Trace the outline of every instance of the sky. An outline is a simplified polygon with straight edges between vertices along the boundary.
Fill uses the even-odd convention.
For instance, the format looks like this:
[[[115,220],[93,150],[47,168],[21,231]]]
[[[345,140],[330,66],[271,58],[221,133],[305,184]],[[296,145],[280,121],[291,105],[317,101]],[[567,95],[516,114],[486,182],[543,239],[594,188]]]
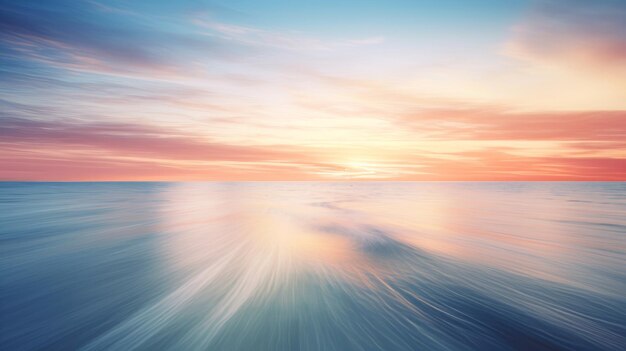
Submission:
[[[250,0],[206,1],[80,0],[0,1],[0,180],[116,181],[127,180],[485,180],[626,180],[626,0],[516,0],[254,1]]]

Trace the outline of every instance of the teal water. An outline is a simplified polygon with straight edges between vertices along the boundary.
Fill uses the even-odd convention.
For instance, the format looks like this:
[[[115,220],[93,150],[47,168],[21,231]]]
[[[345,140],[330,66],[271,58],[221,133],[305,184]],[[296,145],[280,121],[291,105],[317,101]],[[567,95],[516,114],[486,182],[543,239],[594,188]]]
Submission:
[[[427,183],[327,183],[303,182],[237,183],[0,183],[1,350],[508,350],[623,350],[626,342],[626,183]]]

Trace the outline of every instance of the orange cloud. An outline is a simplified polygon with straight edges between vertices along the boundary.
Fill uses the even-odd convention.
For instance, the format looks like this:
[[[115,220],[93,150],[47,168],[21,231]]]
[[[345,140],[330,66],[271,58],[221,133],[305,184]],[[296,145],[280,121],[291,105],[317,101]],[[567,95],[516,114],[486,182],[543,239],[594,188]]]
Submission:
[[[346,150],[329,150],[320,146],[236,145],[212,141],[192,134],[135,124],[67,122],[46,122],[15,118],[3,118],[0,127],[0,159],[4,166],[0,173],[0,179],[47,180],[332,180],[342,179],[377,180],[383,179],[408,180],[626,180],[626,128],[623,122],[626,116],[623,112],[529,113],[508,113],[502,110],[485,108],[468,110],[430,110],[402,116],[397,122],[408,130],[425,135],[422,149],[412,149],[411,145],[391,145],[379,150],[352,145],[350,154],[368,158],[335,158]],[[516,140],[533,143],[550,142],[542,148],[517,147],[511,144]],[[460,141],[469,141],[472,147],[460,145]]]
[[[596,180],[613,181],[626,179],[626,158],[576,157],[537,157],[521,156],[497,149],[487,149],[479,151],[458,153],[459,158],[454,160],[433,158],[416,158],[411,161],[423,164],[423,174],[400,178],[404,180],[438,180],[461,181],[515,181],[519,180],[544,181],[592,181]]]
[[[593,111],[571,112],[510,112],[503,109],[493,108],[438,109],[432,108],[404,114],[399,119],[399,123],[418,130],[431,132],[432,139],[489,140],[550,140],[573,141],[621,141],[626,140],[626,111]]]

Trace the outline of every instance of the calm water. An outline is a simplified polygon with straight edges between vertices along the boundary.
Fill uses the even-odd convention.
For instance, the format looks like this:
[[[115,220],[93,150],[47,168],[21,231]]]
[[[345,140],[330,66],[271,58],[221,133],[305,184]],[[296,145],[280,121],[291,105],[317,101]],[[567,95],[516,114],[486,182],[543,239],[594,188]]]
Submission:
[[[626,183],[290,183],[0,183],[1,350],[341,350],[625,350],[626,344]]]

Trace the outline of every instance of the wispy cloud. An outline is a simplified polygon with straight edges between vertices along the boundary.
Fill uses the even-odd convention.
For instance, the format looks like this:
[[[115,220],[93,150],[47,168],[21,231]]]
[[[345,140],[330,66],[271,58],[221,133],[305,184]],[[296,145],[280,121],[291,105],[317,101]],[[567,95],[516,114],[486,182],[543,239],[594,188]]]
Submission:
[[[233,41],[253,46],[262,46],[288,50],[323,51],[341,48],[380,44],[384,42],[385,38],[381,35],[356,39],[347,39],[343,40],[333,39],[321,39],[301,33],[295,32],[275,31],[251,27],[205,20],[197,18],[192,21],[198,26],[210,30],[209,34],[218,36],[224,39]]]
[[[305,150],[289,147],[266,145],[233,145],[212,141],[197,135],[138,124],[71,122],[51,122],[5,117],[0,119],[0,158],[7,167],[0,171],[0,179],[133,179],[137,177],[147,179],[278,179],[282,177],[311,178],[315,173],[306,170],[322,170],[333,166],[319,162]]]
[[[419,23],[394,11],[395,25],[382,20],[382,13],[390,9],[382,3],[358,11],[360,16],[347,16],[355,8],[338,6],[335,20],[298,5],[288,6],[293,16],[278,16],[270,3],[261,8],[233,2],[234,11],[202,2],[80,1],[53,0],[44,2],[4,1],[0,9],[0,179],[483,179],[626,179],[626,115],[624,109],[624,68],[626,8],[619,1],[539,0],[518,23],[499,21],[481,12],[479,20],[492,30],[500,30],[498,38],[441,15],[441,21]],[[501,56],[502,40],[507,40],[507,56]],[[506,29],[516,27],[508,39]]]
[[[85,150],[100,151],[108,151],[118,155],[180,161],[268,161],[305,160],[305,156],[294,151],[288,151],[281,148],[276,148],[257,146],[231,145],[213,142],[197,136],[136,124],[68,122],[48,122],[5,117],[1,119],[0,128],[1,143],[6,146],[17,145],[26,145],[30,147],[81,148]]]
[[[62,69],[145,78],[192,76],[200,69],[198,64],[194,63],[194,57],[200,50],[204,55],[204,59],[217,59],[232,58],[232,50],[238,50],[231,45],[226,45],[215,38],[178,33],[155,26],[152,22],[139,20],[125,21],[122,26],[113,21],[118,13],[103,12],[87,3],[76,3],[59,1],[42,3],[22,3],[9,6],[0,6],[0,42],[7,58],[26,59]]]
[[[452,109],[428,108],[402,116],[398,121],[421,131],[428,130],[434,132],[433,138],[483,140],[550,140],[573,141],[621,141],[626,139],[626,111],[545,112],[512,112],[491,107],[492,108],[464,108]]]

